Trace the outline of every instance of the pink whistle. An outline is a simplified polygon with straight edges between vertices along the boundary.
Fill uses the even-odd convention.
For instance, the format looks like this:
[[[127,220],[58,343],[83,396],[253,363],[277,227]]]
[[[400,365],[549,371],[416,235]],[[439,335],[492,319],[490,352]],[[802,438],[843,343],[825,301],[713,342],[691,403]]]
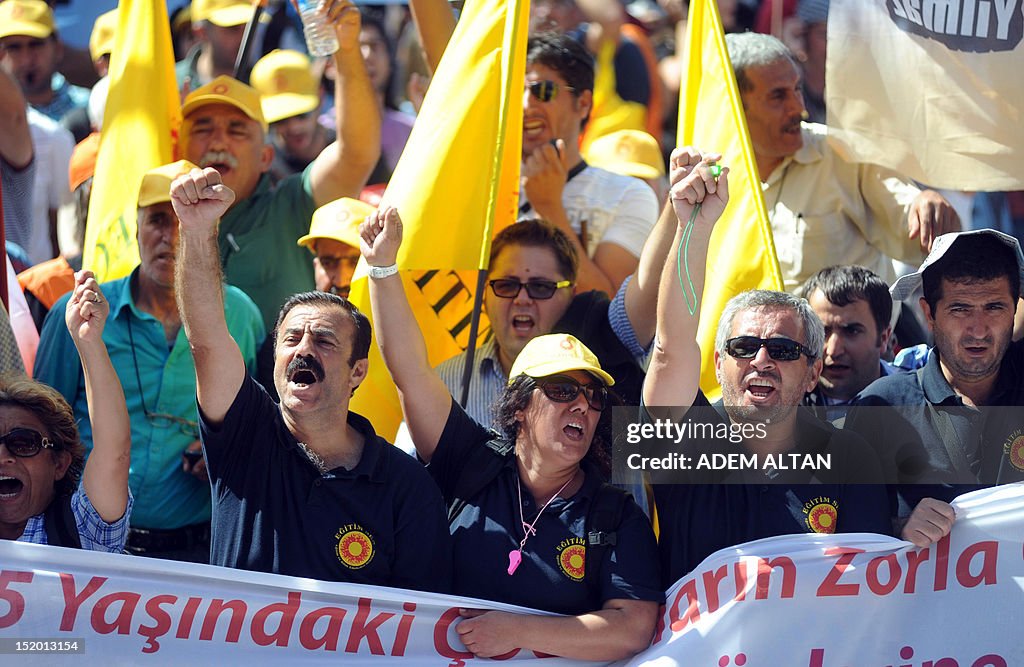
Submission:
[[[518,550],[513,550],[509,552],[509,565],[507,571],[508,575],[513,575],[522,561],[522,553]]]

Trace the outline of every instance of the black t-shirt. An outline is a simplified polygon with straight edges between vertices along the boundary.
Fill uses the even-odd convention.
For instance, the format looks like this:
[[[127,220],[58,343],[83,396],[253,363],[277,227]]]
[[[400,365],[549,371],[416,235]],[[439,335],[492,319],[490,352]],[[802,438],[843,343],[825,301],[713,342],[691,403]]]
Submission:
[[[884,486],[879,484],[846,483],[850,480],[880,479],[880,468],[870,447],[857,435],[844,432],[817,418],[809,410],[800,409],[797,414],[795,453],[828,452],[832,454],[832,469],[827,471],[792,471],[770,480],[762,471],[750,471],[742,479],[749,482],[760,476],[762,483],[716,483],[724,480],[694,478],[688,483],[653,485],[660,527],[659,546],[666,587],[691,571],[707,557],[718,550],[750,541],[784,534],[865,532],[892,534],[888,495]],[[699,391],[693,406],[699,408],[699,418],[708,422],[728,423],[728,417],[712,407]],[[679,446],[681,451],[702,449],[707,443],[683,441]]]
[[[442,498],[426,470],[416,461],[375,434],[368,420],[349,411],[348,423],[366,439],[361,459],[353,470],[337,468],[322,476],[285,426],[280,410],[260,385],[247,376],[222,424],[212,428],[200,414],[201,433],[213,492],[211,562],[216,565],[320,579],[421,590],[449,592],[451,579],[450,541]]]
[[[587,553],[585,519],[602,480],[597,472],[584,464],[585,480],[580,490],[570,498],[557,498],[549,504],[535,525],[536,533],[527,540],[522,552],[522,561],[512,576],[508,574],[509,552],[517,549],[524,535],[519,510],[520,497],[515,456],[511,456],[496,479],[468,502],[451,524],[454,550],[454,594],[504,602],[548,611],[574,615],[595,611],[584,575]],[[616,533],[617,543],[598,576],[602,602],[612,599],[663,600],[654,535],[647,518],[632,499],[627,499]],[[454,400],[450,414],[429,467],[447,502],[452,503],[458,482],[474,448],[482,447],[495,435],[470,418]],[[530,524],[540,510],[530,493],[522,488],[522,517]]]

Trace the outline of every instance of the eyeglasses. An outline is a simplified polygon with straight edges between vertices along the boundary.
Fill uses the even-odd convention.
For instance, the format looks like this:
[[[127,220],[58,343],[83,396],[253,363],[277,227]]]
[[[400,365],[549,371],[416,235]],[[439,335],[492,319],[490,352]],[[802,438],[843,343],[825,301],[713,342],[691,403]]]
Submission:
[[[150,412],[146,406],[140,377],[130,315],[127,322],[130,346],[132,351],[133,363],[139,396],[146,420],[156,428],[170,428],[176,425],[180,432],[195,439],[199,437],[198,423],[175,415]]]
[[[8,451],[13,455],[20,458],[32,458],[45,448],[57,449],[56,445],[36,430],[25,428],[17,428],[0,437],[0,444],[5,445]]]
[[[496,297],[513,299],[517,297],[522,289],[525,288],[529,297],[536,300],[546,300],[552,298],[558,289],[569,287],[573,285],[572,281],[564,280],[556,282],[545,280],[533,280],[525,282],[512,278],[489,280],[490,287]]]
[[[557,97],[560,90],[566,90],[574,93],[575,88],[549,80],[537,80],[539,81],[526,82],[525,86],[533,97],[542,102],[549,102],[553,100]]]
[[[575,400],[582,390],[589,406],[596,411],[603,411],[609,404],[609,394],[607,388],[602,384],[590,384],[584,385],[571,377],[560,375],[554,375],[534,380],[536,384],[550,400],[560,403],[569,403]]]
[[[814,352],[802,344],[784,337],[778,337],[766,339],[752,336],[741,336],[728,339],[725,344],[725,350],[730,356],[740,359],[749,359],[755,357],[762,347],[766,348],[771,359],[777,361],[793,361],[799,359],[801,354],[814,358]]]

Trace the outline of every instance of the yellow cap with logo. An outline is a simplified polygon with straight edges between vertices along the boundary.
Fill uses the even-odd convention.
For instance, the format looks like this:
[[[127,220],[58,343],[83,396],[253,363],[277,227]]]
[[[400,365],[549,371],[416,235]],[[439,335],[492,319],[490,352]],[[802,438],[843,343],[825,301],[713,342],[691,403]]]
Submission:
[[[49,37],[54,31],[54,21],[52,11],[47,3],[42,0],[5,0],[0,3],[0,38],[5,37],[19,35],[42,39]]]
[[[145,173],[142,179],[137,204],[138,208],[144,208],[152,205],[171,201],[170,188],[172,181],[179,176],[189,173],[193,169],[198,168],[196,165],[186,160],[180,160],[176,162],[158,167]]]
[[[374,207],[359,200],[350,198],[342,198],[331,202],[319,208],[314,212],[309,233],[298,240],[298,245],[307,247],[313,252],[316,240],[323,238],[335,240],[359,249],[360,242],[358,228],[365,218],[376,210]]]
[[[535,378],[544,377],[573,370],[586,371],[603,381],[608,387],[615,384],[614,378],[600,367],[600,363],[596,355],[580,341],[572,335],[562,333],[538,336],[527,343],[514,362],[509,375],[510,384],[518,375],[525,375]]]
[[[297,51],[277,49],[266,55],[255,64],[250,75],[250,83],[262,96],[262,110],[267,122],[272,123],[315,110],[320,106],[319,86],[310,69],[311,63],[307,56]]]
[[[187,117],[199,108],[212,104],[227,104],[237,108],[250,118],[259,122],[265,131],[268,126],[262,111],[260,92],[255,89],[229,76],[221,75],[209,83],[193,91],[186,97],[182,110],[183,117]]]

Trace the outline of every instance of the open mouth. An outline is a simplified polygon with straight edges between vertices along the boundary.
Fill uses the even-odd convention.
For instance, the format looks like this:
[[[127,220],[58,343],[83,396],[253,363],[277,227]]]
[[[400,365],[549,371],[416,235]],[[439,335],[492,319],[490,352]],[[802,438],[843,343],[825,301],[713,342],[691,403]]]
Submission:
[[[12,498],[18,495],[22,490],[24,486],[23,482],[21,480],[7,476],[0,476],[0,499]]]
[[[209,151],[201,157],[199,164],[200,167],[212,167],[222,174],[237,167],[238,163],[237,159],[229,153],[222,151]]]
[[[524,135],[533,136],[543,132],[545,126],[543,121],[535,120],[525,120],[523,126]]]
[[[748,383],[747,392],[756,399],[761,400],[766,399],[773,394],[776,390],[772,384],[765,380],[753,379]]]
[[[582,440],[584,433],[583,425],[576,423],[570,423],[563,428],[563,432],[572,440]]]
[[[517,315],[512,317],[512,326],[515,331],[520,332],[526,332],[530,330],[534,327],[535,319],[528,315]]]
[[[287,368],[287,376],[290,383],[300,386],[308,386],[316,383],[322,380],[325,374],[323,368],[315,358],[304,356],[297,356],[289,364]]]

